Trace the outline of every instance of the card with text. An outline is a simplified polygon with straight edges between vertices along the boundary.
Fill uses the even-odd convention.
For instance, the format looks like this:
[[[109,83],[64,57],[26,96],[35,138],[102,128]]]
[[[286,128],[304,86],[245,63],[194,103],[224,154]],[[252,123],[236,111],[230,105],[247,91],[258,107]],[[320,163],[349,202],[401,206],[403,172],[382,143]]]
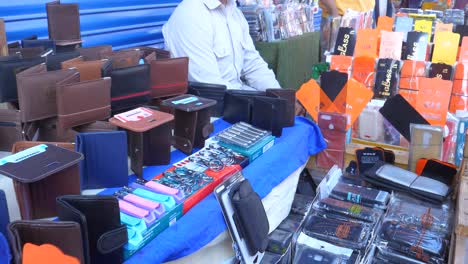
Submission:
[[[434,50],[432,58],[432,62],[439,63],[443,63],[453,65],[456,61],[458,46],[460,35],[455,33],[449,32],[440,32],[435,35],[434,44]]]
[[[379,58],[387,58],[396,60],[400,60],[401,58],[403,38],[403,33],[401,32],[395,32],[381,31],[381,39],[379,53]]]
[[[378,30],[374,29],[360,29],[357,33],[356,47],[355,48],[354,56],[357,57],[363,56],[376,58],[378,54],[379,40],[379,34]]]
[[[333,55],[349,56],[353,56],[355,47],[356,37],[356,33],[354,29],[353,28],[345,27],[340,27],[338,33],[334,50]]]

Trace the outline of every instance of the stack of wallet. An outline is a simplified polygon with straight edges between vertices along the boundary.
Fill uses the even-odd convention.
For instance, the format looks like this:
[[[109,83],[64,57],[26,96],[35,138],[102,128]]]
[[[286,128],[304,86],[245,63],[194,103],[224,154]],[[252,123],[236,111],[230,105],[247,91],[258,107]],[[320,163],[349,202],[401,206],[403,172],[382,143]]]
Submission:
[[[214,100],[217,102],[216,105],[211,108],[211,115],[215,117],[219,117],[223,115],[224,107],[224,99],[227,88],[225,85],[222,85],[205,83],[189,82],[188,93],[202,97]]]

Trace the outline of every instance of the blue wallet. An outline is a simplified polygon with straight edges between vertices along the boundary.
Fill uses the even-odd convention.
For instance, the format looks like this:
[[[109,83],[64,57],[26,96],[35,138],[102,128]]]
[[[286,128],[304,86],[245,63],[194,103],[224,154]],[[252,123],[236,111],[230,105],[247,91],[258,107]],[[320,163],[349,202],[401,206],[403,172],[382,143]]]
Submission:
[[[76,151],[84,154],[84,160],[80,162],[80,172],[82,189],[94,189],[120,187],[124,186],[128,184],[128,171],[127,138],[126,132],[122,131],[116,131],[114,132],[81,133],[76,136]]]

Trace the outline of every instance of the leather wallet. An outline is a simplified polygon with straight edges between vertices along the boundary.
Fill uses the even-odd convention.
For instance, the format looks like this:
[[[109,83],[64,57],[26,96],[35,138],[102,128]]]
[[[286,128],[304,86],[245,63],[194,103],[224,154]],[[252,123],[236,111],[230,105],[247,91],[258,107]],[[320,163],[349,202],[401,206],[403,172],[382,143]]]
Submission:
[[[163,59],[151,61],[150,65],[151,73],[151,96],[154,98],[159,98],[164,97],[175,96],[187,93],[188,85],[188,70],[189,60],[186,56],[181,58]]]
[[[59,1],[55,1],[46,4],[47,19],[48,25],[49,39],[56,41],[56,45],[65,46],[82,43],[81,42],[80,20],[79,7],[77,3],[71,3],[63,4]]]
[[[76,136],[76,151],[82,153],[86,158],[79,163],[81,179],[81,187],[83,190],[88,189],[95,189],[117,187],[122,187],[128,184],[127,135],[124,131],[114,131],[108,132],[81,133]],[[112,157],[108,153],[113,153]]]
[[[411,141],[410,124],[429,124],[429,122],[412,106],[399,94],[386,100],[385,104],[379,111],[393,127],[395,127],[406,140]]]
[[[189,82],[188,87],[188,93],[191,94],[209,99],[216,100],[217,104],[211,108],[211,116],[215,117],[219,117],[223,115],[224,105],[224,99],[227,88],[225,85],[212,84],[206,83]]]
[[[15,262],[18,264],[22,263],[23,248],[26,243],[30,243],[38,245],[47,244],[51,244],[57,247],[65,254],[77,258],[82,263],[86,263],[84,257],[83,244],[80,226],[77,222],[63,221],[49,221],[37,220],[35,221],[15,221],[8,226],[9,238]]]
[[[10,151],[12,147],[15,142],[20,141],[24,139],[23,135],[23,131],[20,114],[20,111],[16,110],[8,109],[0,109],[0,151]]]
[[[82,47],[78,48],[77,49],[77,50],[83,58],[85,61],[94,60],[99,60],[103,59],[102,54],[105,53],[111,53],[112,51],[112,46],[110,45],[103,45],[99,46],[95,46],[83,48]]]
[[[112,62],[112,67],[113,69],[117,69],[131,67],[136,66],[138,65],[141,58],[142,51],[141,53],[141,51],[137,49],[132,49],[134,50],[124,50],[108,52],[103,51],[102,50],[101,55],[103,59],[110,59]]]
[[[143,46],[140,46],[131,48],[132,49],[139,49],[143,54],[142,53],[142,58],[144,58],[148,56],[153,53],[155,53],[156,57],[156,59],[166,59],[170,58],[170,52],[166,50],[152,47]],[[129,50],[131,50],[130,49],[126,49]]]
[[[18,59],[12,58],[11,60],[3,61],[0,60],[0,103],[7,102],[14,102],[18,100],[17,87],[16,78],[16,74],[28,68],[42,63],[45,61],[44,58],[38,57],[34,57],[36,58]]]
[[[46,58],[47,70],[49,71],[58,70],[62,69],[61,64],[63,62],[80,56],[80,54],[78,51],[74,50],[75,51],[64,52],[53,54],[48,55]]]
[[[79,153],[51,144],[42,144],[39,142],[19,142],[14,145],[12,153],[17,153],[0,160],[0,173],[8,177],[13,179],[16,194],[22,218],[27,220],[51,217],[56,215],[55,204],[55,198],[61,195],[68,194],[80,194],[80,181],[77,163],[84,157]],[[61,146],[70,147],[70,145],[58,144]],[[25,148],[35,144],[36,146],[26,149]]]
[[[123,247],[128,241],[126,226],[121,224],[118,200],[113,196],[94,196],[66,195],[67,196],[58,197],[56,201],[59,220],[64,221],[73,221],[79,223],[81,228],[82,237],[85,260],[85,263],[123,263]]]
[[[21,42],[21,46],[24,48],[42,47],[45,50],[52,50],[55,54],[56,50],[56,45],[54,40],[44,39],[28,40],[24,40],[24,38]]]
[[[214,128],[210,121],[210,117],[209,108],[215,105],[216,101],[191,95],[183,95],[168,99],[162,102],[162,104],[175,109],[175,119],[173,145],[184,153],[188,154],[192,153],[193,148],[201,148],[205,146],[205,141],[213,131]]]
[[[118,113],[129,109],[138,107],[147,103],[150,101],[150,79],[149,75],[150,69],[149,65],[139,65],[134,67],[121,68],[112,70],[110,76],[112,80],[111,93],[111,103],[112,113]]]
[[[242,122],[250,123],[252,119],[252,112],[253,98],[256,96],[266,96],[266,93],[262,91],[255,91],[233,90],[227,90],[225,94],[224,103],[224,120],[232,124]]]
[[[282,135],[282,130],[286,125],[286,116],[287,100],[280,98],[262,97],[258,96],[253,98],[252,111],[252,117],[251,124],[256,127],[267,130],[272,132],[272,135],[279,137]]]
[[[107,59],[88,61],[83,60],[83,57],[78,57],[73,59],[65,61],[61,63],[62,69],[76,68],[76,69],[80,74],[80,80],[83,81],[97,80],[102,78],[102,76],[106,76],[111,70],[111,61]]]
[[[58,124],[58,128],[65,129],[90,123],[95,121],[107,119],[110,115],[111,111],[110,101],[111,87],[111,79],[107,77],[102,79],[78,82],[74,82],[58,85],[56,94],[57,102]]]
[[[157,59],[157,56],[155,52],[153,52],[145,56],[144,57],[143,59],[145,64],[150,64],[152,60],[153,61]]]
[[[44,49],[43,47],[39,47],[23,48],[17,47],[19,48],[9,48],[9,54],[12,55],[16,54],[20,55],[21,58],[32,58],[40,56],[44,53]]]
[[[296,91],[292,89],[267,89],[266,92],[266,96],[276,98],[281,98],[286,100],[286,106],[284,114],[284,119],[285,117],[284,123],[285,127],[287,127],[294,126],[295,122],[295,113],[296,95]]]
[[[8,47],[6,35],[5,24],[4,19],[0,19],[0,56],[7,56],[9,52],[8,51]]]
[[[45,64],[42,64],[32,67],[16,75],[17,81],[19,105],[22,121],[27,122],[49,118],[57,115],[57,108],[56,93],[57,83],[68,80],[79,78],[79,73],[73,69],[54,71],[47,71]]]

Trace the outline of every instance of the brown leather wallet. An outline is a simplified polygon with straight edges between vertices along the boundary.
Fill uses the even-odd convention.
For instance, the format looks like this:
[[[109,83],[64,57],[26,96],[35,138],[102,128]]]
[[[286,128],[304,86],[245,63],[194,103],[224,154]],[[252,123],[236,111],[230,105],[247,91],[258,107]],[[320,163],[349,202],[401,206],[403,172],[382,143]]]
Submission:
[[[141,51],[137,49],[132,49],[134,50],[126,50],[107,52],[102,52],[101,54],[102,58],[106,59],[110,59],[112,62],[112,68],[115,69],[130,67],[138,65],[141,58],[142,51],[141,53]]]
[[[9,52],[8,51],[7,39],[6,38],[5,24],[3,19],[0,19],[0,56],[8,56]]]
[[[79,8],[78,4],[63,4],[59,1],[55,1],[46,4],[47,19],[48,25],[49,39],[55,40],[57,46],[64,46],[77,44],[81,43],[80,19]]]
[[[65,84],[61,84],[57,86],[57,94],[58,129],[65,129],[90,123],[109,118],[111,111],[110,100],[111,79],[107,77],[102,79]]]
[[[8,177],[13,179],[14,187],[22,218],[28,220],[33,219],[48,218],[56,215],[55,199],[59,196],[69,194],[80,194],[80,178],[78,166],[78,162],[83,159],[82,154],[73,151],[75,145],[64,143],[53,143],[41,144],[44,142],[16,142],[11,153],[15,154],[1,160],[0,164],[0,173]]]
[[[142,58],[146,57],[151,54],[154,53],[155,53],[157,59],[165,59],[170,58],[170,52],[166,50],[152,47],[143,46],[140,46],[131,48],[123,50],[132,50],[136,49],[140,50],[143,54],[142,53]]]
[[[163,59],[151,61],[150,65],[151,83],[152,98],[157,98],[175,96],[187,93],[188,87],[188,70],[189,60],[186,56],[181,58]]]
[[[102,54],[103,53],[108,53],[112,52],[112,46],[110,45],[100,45],[102,46],[97,46],[82,48],[77,48],[78,51],[85,61],[86,60],[99,60],[103,59]]]
[[[18,54],[21,55],[22,58],[31,58],[40,56],[44,51],[44,48],[42,47],[31,47],[29,48],[9,48],[8,52],[9,52],[10,55]]]
[[[21,120],[20,113],[18,110],[4,109],[0,109],[0,151],[10,151],[12,146],[17,141],[24,140]]]
[[[18,264],[22,263],[23,248],[26,243],[32,243],[38,245],[47,244],[51,244],[57,247],[65,254],[77,258],[81,263],[85,263],[84,253],[81,232],[81,228],[78,223],[69,221],[51,221],[37,220],[35,221],[17,221],[13,222],[8,225],[8,234],[12,251],[13,252],[14,262]]]
[[[149,54],[145,56],[144,56],[143,60],[144,58],[144,63],[146,64],[150,64],[151,62],[152,61],[157,60],[157,56],[155,52],[153,52]]]
[[[79,74],[77,70],[71,69],[47,72],[45,64],[41,64],[30,68],[16,75],[17,83],[19,104],[22,121],[26,122],[44,119],[56,116],[57,115],[56,90],[56,84],[62,81],[75,78],[79,78]]]
[[[107,59],[88,61],[84,61],[83,57],[79,57],[69,60],[65,61],[61,63],[62,69],[76,68],[80,74],[80,81],[84,81],[95,80],[101,79],[103,75],[103,72],[110,70],[111,65],[111,61]]]

